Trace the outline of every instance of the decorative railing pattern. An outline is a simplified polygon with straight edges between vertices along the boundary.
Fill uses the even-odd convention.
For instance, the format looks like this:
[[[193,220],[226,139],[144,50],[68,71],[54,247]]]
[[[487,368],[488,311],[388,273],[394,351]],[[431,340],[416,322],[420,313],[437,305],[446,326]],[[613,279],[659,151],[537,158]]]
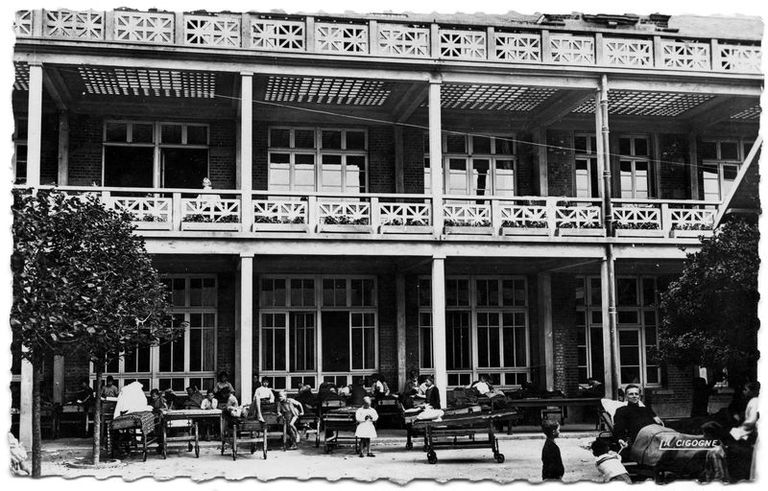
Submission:
[[[649,67],[653,66],[653,44],[651,40],[643,39],[603,38],[603,48],[605,64],[615,66],[640,67]]]
[[[697,70],[708,71],[710,68],[710,45],[706,43],[696,41],[676,40],[668,40],[662,40],[662,58],[664,67],[688,70]]]
[[[307,223],[307,203],[295,201],[285,201],[253,200],[254,223],[261,223],[288,224],[300,224]]]
[[[253,19],[251,26],[251,47],[255,49],[266,50],[295,51],[303,51],[305,48],[305,26],[304,22],[298,21],[274,20],[270,19]]]
[[[518,63],[537,63],[541,61],[541,42],[539,34],[529,33],[513,33],[495,32],[495,56],[497,60]]]
[[[731,72],[761,73],[761,59],[762,55],[760,46],[742,45],[719,45],[719,63],[715,69]]]
[[[90,11],[69,11],[65,10],[57,11],[50,11],[46,10],[44,20],[44,35],[49,37],[94,40],[99,40],[104,38],[104,15],[102,12]]]
[[[184,18],[184,41],[186,45],[205,46],[230,47],[239,47],[241,44],[241,34],[240,19],[233,17],[219,17],[196,15],[186,15]]]
[[[445,225],[450,226],[477,227],[485,227],[491,225],[491,210],[489,204],[443,204],[443,216]]]
[[[548,63],[560,65],[593,65],[760,74],[761,49],[758,41],[682,40],[667,35],[635,33],[623,38],[618,32],[601,39],[594,34],[572,33],[550,27],[544,31],[534,28],[517,32],[506,32],[493,27],[465,29],[454,26],[442,28],[438,25],[418,26],[390,21],[365,23],[359,19],[352,23],[315,22],[312,17],[292,20],[273,19],[268,15],[254,13],[244,14],[251,28],[243,40],[241,17],[236,15],[205,15],[186,13],[178,16],[165,12],[143,12],[118,10],[112,12],[21,10],[15,13],[14,31],[18,37],[40,36],[53,38],[141,42],[168,45],[235,47],[259,50],[330,53],[340,55],[370,54],[388,56],[422,58],[434,56],[447,59],[494,61],[512,63]],[[43,16],[39,24],[35,22],[36,16]],[[179,39],[174,35],[180,26]],[[177,19],[184,25],[176,26]]]
[[[586,229],[601,228],[603,224],[601,216],[601,210],[599,206],[590,205],[586,205],[567,206],[557,206],[555,221],[557,228],[580,229]]]
[[[613,218],[616,228],[623,229],[661,229],[661,216],[659,208],[652,207],[647,207],[640,205],[632,205],[613,208],[612,213]]]
[[[590,65],[595,63],[595,59],[594,38],[590,36],[585,36],[557,33],[550,36],[550,44],[552,63],[565,64]]]
[[[170,222],[172,209],[171,210],[172,198],[156,197],[109,197],[106,201],[111,208],[117,211],[122,211],[130,213],[134,216],[135,221],[142,222]]]
[[[368,25],[362,25],[341,24],[323,23],[317,23],[315,35],[316,37],[317,51],[331,53],[352,53],[357,54],[368,53]]]
[[[174,43],[174,15],[170,13],[146,12],[125,12],[119,11],[115,13],[115,40],[150,43],[169,44]]]
[[[380,24],[378,27],[378,35],[379,51],[381,55],[398,56],[421,57],[429,56],[429,28],[413,27],[396,24]]]
[[[467,59],[486,59],[487,55],[486,33],[478,31],[459,30],[451,29],[440,29],[440,56],[444,58]]]
[[[202,195],[196,198],[181,198],[182,202],[182,222],[188,222],[230,223],[236,223],[240,221],[240,200],[232,198],[220,198],[218,195],[213,194],[209,195]]]
[[[13,26],[15,35],[23,37],[30,36],[32,35],[32,29],[33,11],[29,10],[20,10],[15,12],[14,22]]]
[[[319,217],[320,224],[333,225],[371,225],[370,216],[371,208],[370,203],[366,202],[334,201],[328,201],[324,200],[318,203]]]
[[[381,225],[394,226],[431,226],[431,206],[426,203],[379,203],[379,212]]]
[[[670,209],[671,230],[712,230],[717,210],[712,208],[708,209]]]
[[[542,205],[501,204],[500,209],[501,222],[502,227],[521,228],[544,228],[548,227],[548,210],[546,206]]]

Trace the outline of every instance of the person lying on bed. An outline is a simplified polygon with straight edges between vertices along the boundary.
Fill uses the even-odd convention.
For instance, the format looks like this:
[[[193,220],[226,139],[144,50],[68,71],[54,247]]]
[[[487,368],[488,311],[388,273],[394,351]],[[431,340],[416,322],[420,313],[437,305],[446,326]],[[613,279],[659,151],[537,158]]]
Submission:
[[[614,427],[613,432],[615,437],[619,439],[620,443],[631,445],[640,430],[644,427],[653,424],[663,425],[662,421],[648,405],[642,406],[639,404],[641,391],[639,386],[635,385],[628,385],[625,390],[627,405],[617,409],[614,418]]]

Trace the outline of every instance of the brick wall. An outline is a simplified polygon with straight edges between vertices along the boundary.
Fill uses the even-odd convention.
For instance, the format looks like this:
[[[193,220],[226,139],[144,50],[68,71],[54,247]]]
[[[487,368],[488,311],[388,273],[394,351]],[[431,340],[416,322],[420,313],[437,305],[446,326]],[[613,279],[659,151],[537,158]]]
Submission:
[[[572,150],[563,150],[555,148],[547,148],[547,159],[548,193],[551,196],[572,196],[576,194],[573,188],[573,168],[574,154]],[[569,148],[573,148],[572,133],[569,131],[548,129],[546,139],[547,145]]]
[[[254,190],[268,190],[268,157],[267,153],[268,143],[268,125],[263,122],[254,122],[253,129],[253,138],[252,159],[253,163],[252,172],[252,181]]]
[[[663,199],[689,199],[691,195],[688,160],[689,152],[687,135],[666,135],[659,135],[660,155],[659,173],[660,187],[658,191],[658,196]]]
[[[537,156],[536,148],[533,145],[527,144],[533,141],[533,136],[529,133],[524,133],[519,135],[518,139],[525,143],[518,143],[517,148],[518,161],[517,164],[517,185],[516,194],[522,196],[530,196],[536,194],[535,180]]]
[[[377,280],[378,290],[379,354],[379,371],[391,386],[391,390],[396,391],[398,371],[397,336],[397,315],[396,282],[394,275],[380,275]]]
[[[551,278],[552,290],[552,312],[554,355],[554,381],[555,389],[563,391],[567,396],[573,396],[577,394],[578,388],[578,375],[577,344],[575,324],[575,296],[574,292],[575,284],[575,279],[573,275],[559,274],[553,274]]]
[[[232,189],[236,188],[236,151],[235,134],[236,130],[234,121],[223,120],[210,122],[209,177],[214,188],[225,189]]]
[[[412,370],[419,370],[419,341],[418,318],[418,292],[417,287],[419,278],[415,275],[407,275],[405,278],[405,285],[406,293],[405,297],[406,303],[406,358],[405,362],[406,370],[406,374]]]
[[[41,156],[40,183],[44,185],[57,182],[58,176],[58,117],[55,115],[45,115],[42,120],[41,151]]]
[[[419,194],[424,192],[424,140],[426,132],[419,130],[403,129],[403,153],[404,163],[403,167],[404,175],[404,192],[411,194]]]
[[[86,115],[72,114],[69,122],[70,128],[68,184],[75,186],[86,186],[94,182],[101,184],[103,125],[103,119]]]
[[[396,189],[394,146],[394,133],[391,126],[374,126],[369,128],[368,135],[369,137],[368,141],[369,151],[368,176],[369,192],[374,193],[394,193]]]

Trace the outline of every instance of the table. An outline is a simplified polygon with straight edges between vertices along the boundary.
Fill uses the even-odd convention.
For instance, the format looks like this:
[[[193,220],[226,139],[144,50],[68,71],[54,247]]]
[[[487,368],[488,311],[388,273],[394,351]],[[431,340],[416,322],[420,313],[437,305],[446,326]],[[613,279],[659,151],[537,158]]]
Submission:
[[[186,443],[190,450],[194,449],[196,457],[199,457],[199,422],[202,420],[219,420],[220,431],[224,431],[224,424],[222,416],[222,411],[219,409],[184,409],[182,410],[169,410],[163,412],[161,418],[162,448],[162,454],[163,458],[167,458],[167,450],[169,446],[179,443]],[[176,426],[173,422],[180,422],[188,429],[189,435],[172,436],[168,436],[168,429]]]

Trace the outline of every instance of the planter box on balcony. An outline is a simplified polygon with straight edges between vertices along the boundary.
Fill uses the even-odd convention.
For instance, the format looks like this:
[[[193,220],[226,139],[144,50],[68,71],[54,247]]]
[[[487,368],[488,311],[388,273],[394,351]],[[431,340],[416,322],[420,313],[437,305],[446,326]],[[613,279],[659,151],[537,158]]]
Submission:
[[[133,221],[132,223],[140,230],[171,230],[172,226],[170,221],[153,222],[143,221]]]
[[[489,226],[450,226],[446,225],[445,228],[445,233],[452,235],[493,235],[493,227]]]
[[[558,229],[558,236],[570,236],[593,237],[604,237],[606,234],[606,230],[603,228],[562,228]]]
[[[308,225],[303,223],[254,223],[252,227],[252,231],[275,232],[300,232],[304,233],[308,231]]]
[[[663,230],[657,229],[615,229],[615,237],[655,237],[660,238],[664,236]]]
[[[507,236],[547,236],[551,233],[549,228],[538,228],[516,227],[502,227],[502,235]]]
[[[372,233],[372,225],[341,224],[320,224],[319,228],[321,232],[344,233],[364,233],[368,234]]]
[[[702,235],[708,237],[713,234],[713,230],[678,230],[676,229],[671,231],[671,237],[676,238],[697,238]]]
[[[181,226],[181,230],[186,231],[239,231],[241,226],[240,223],[216,222],[182,222]]]
[[[431,234],[433,229],[430,225],[381,225],[381,234]]]

